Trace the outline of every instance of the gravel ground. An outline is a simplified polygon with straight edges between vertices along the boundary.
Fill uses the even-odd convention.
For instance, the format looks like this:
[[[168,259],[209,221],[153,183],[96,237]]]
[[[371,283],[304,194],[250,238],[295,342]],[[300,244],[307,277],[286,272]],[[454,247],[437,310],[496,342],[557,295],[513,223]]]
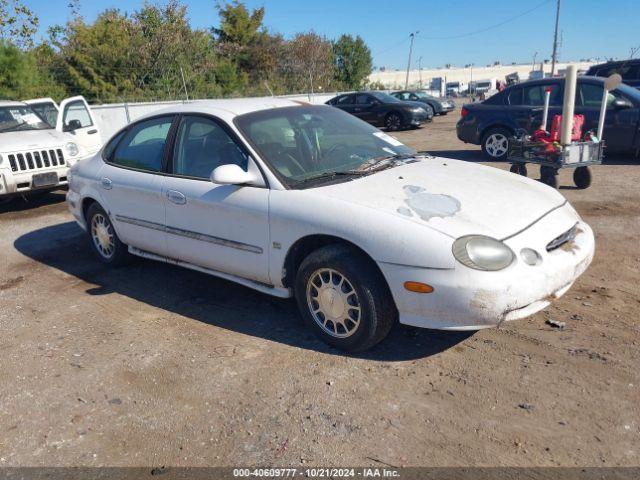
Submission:
[[[278,300],[222,280],[142,259],[120,270],[108,270],[91,257],[84,237],[69,215],[60,192],[26,203],[19,201],[0,207],[0,466],[80,465],[157,466],[168,465],[385,466],[619,466],[640,464],[639,326],[640,300],[640,168],[636,160],[620,157],[596,168],[594,185],[587,190],[573,189],[566,171],[561,174],[561,190],[596,231],[597,251],[594,263],[566,295],[542,313],[497,329],[459,335],[397,326],[387,340],[369,353],[349,357],[318,342],[303,326],[291,301]],[[479,148],[458,142],[454,127],[457,111],[420,129],[395,134],[409,145],[448,157],[480,162]],[[567,323],[563,331],[546,324],[549,319]]]

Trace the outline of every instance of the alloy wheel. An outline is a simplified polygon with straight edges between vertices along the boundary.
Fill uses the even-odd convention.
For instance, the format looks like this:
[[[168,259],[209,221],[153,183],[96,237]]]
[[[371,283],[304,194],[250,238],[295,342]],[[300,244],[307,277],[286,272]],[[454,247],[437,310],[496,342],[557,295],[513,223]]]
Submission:
[[[349,280],[341,273],[333,269],[324,268],[317,270],[309,277],[306,294],[308,307],[314,320],[328,335],[339,338],[347,338],[357,331],[360,322],[362,312],[357,293]]]
[[[492,133],[485,141],[485,150],[490,156],[495,158],[499,158],[506,154],[508,149],[508,140],[506,136],[502,134],[498,133]]]
[[[113,255],[115,251],[115,240],[113,228],[109,220],[102,213],[97,213],[92,217],[91,224],[91,236],[95,247],[102,257],[109,260]]]

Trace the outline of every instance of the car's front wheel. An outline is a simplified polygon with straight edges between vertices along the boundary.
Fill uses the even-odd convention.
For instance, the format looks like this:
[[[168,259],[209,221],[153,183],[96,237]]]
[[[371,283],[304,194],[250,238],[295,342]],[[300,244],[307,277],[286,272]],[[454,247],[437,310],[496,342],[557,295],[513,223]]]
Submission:
[[[501,128],[495,128],[488,131],[484,136],[482,142],[482,151],[487,159],[497,161],[502,161],[506,159],[509,148],[509,141],[510,133],[508,130]]]
[[[108,215],[98,203],[94,203],[89,206],[86,216],[87,226],[90,243],[92,250],[99,260],[106,264],[117,266],[124,264],[129,258],[128,250],[126,245],[120,241]]]
[[[296,276],[295,293],[298,306],[307,325],[325,342],[337,348],[352,352],[365,350],[372,347],[386,337],[398,317],[393,300],[383,277],[369,259],[356,250],[344,245],[335,244],[323,247],[313,252],[302,261]]]
[[[384,124],[387,130],[392,131],[400,130],[402,128],[403,124],[402,116],[397,112],[390,112],[385,118]]]

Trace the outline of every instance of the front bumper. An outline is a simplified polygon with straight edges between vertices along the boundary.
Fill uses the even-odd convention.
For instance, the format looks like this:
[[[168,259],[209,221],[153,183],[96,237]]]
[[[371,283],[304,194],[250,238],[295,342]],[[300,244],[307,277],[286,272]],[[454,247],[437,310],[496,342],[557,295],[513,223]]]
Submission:
[[[552,212],[523,232],[505,241],[517,256],[514,262],[504,270],[496,272],[487,272],[470,269],[457,262],[454,268],[442,270],[419,268],[383,263],[379,265],[389,285],[397,307],[401,323],[426,328],[450,330],[474,330],[497,326],[503,322],[527,317],[548,306],[550,302],[562,296],[588,267],[593,258],[595,245],[593,232],[587,224],[581,221],[573,209],[568,205]],[[578,233],[575,238],[558,249],[547,252],[546,247],[549,241],[572,227],[577,221]],[[533,248],[542,256],[542,263],[536,266],[527,265],[520,257],[520,251],[524,248]],[[434,287],[434,292],[427,294],[414,293],[406,290],[402,285],[407,281],[415,281],[429,284]]]
[[[67,180],[68,166],[64,166],[26,171],[14,172],[9,169],[0,169],[0,197],[7,197],[26,194],[32,191],[41,190],[49,190],[64,187],[68,184]],[[34,186],[33,176],[37,174],[48,173],[55,172],[57,177],[57,182],[54,184],[46,185],[39,187]]]
[[[413,126],[418,126],[428,122],[432,121],[433,115],[425,111],[424,113],[412,113],[409,119],[409,123]]]

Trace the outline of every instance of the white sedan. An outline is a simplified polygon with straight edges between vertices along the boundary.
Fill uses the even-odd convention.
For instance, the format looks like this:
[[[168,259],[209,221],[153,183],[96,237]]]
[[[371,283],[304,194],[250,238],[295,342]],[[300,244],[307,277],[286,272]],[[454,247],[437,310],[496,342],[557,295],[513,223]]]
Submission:
[[[591,262],[594,251],[594,234],[562,195],[539,182],[495,168],[416,153],[398,140],[335,108],[275,99],[192,102],[139,119],[114,135],[97,155],[72,167],[67,198],[70,210],[87,234],[98,259],[113,266],[123,263],[131,254],[182,266],[224,278],[281,298],[295,297],[305,322],[327,343],[347,351],[365,350],[384,338],[395,322],[434,329],[476,330],[531,315],[565,293]]]

